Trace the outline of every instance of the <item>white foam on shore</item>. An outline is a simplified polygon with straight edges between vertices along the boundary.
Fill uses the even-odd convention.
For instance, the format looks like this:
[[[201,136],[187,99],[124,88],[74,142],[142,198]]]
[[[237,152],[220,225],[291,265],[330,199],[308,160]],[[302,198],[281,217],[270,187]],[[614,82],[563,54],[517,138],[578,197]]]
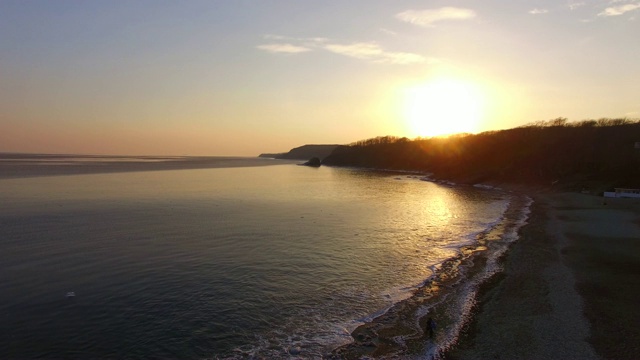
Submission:
[[[523,203],[515,212],[515,214],[507,214],[502,225],[506,226],[501,233],[499,241],[493,241],[488,244],[489,250],[487,258],[487,262],[482,271],[471,278],[466,278],[461,284],[461,290],[457,291],[458,295],[457,301],[458,305],[459,320],[454,323],[446,332],[443,336],[438,337],[437,342],[432,346],[425,349],[425,353],[418,357],[418,359],[439,359],[442,353],[456,343],[461,332],[467,322],[471,320],[472,311],[475,306],[477,293],[481,284],[488,280],[490,277],[502,270],[502,266],[498,260],[508,249],[511,243],[517,240],[520,228],[526,224],[530,211],[530,207],[533,201],[529,196],[524,196],[517,201],[523,201]]]
[[[476,241],[481,237],[486,236],[493,231],[500,232],[498,241],[487,239],[488,243],[487,262],[483,269],[477,274],[466,274],[473,265],[473,257],[465,258],[459,268],[463,275],[452,285],[449,293],[445,294],[439,301],[417,308],[414,313],[414,326],[419,333],[424,332],[419,323],[420,319],[432,312],[434,307],[439,307],[445,304],[451,313],[458,314],[456,320],[448,326],[439,329],[436,339],[428,341],[422,354],[412,354],[396,353],[387,358],[400,359],[427,359],[431,360],[440,359],[440,354],[455,343],[464,327],[469,320],[473,309],[476,303],[476,296],[480,285],[486,281],[494,274],[502,270],[498,260],[508,248],[510,244],[518,239],[518,232],[521,227],[526,224],[533,199],[525,196],[514,201],[522,202],[519,208],[507,213],[509,207],[505,205],[505,211],[499,220],[490,224],[482,231],[468,235],[467,240],[472,238]],[[443,271],[442,266],[447,261],[430,266],[434,273],[423,285],[425,285],[436,276],[438,271]],[[405,336],[398,336],[393,340],[401,346],[416,334]],[[468,240],[464,243],[469,245]],[[469,279],[467,275],[473,276]]]

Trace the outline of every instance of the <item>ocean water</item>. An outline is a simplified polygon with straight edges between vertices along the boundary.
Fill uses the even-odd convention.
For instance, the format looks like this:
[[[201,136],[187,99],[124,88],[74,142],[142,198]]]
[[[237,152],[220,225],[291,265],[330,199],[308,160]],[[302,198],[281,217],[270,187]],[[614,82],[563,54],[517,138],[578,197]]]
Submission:
[[[28,177],[1,178],[7,162],[0,166],[0,358],[167,358],[203,359],[218,358],[319,358],[341,345],[351,342],[350,332],[409,296],[429,279],[444,261],[459,254],[462,247],[475,243],[480,235],[499,228],[515,195],[471,187],[453,187],[420,180],[419,176],[327,167],[311,168],[273,161],[267,166],[256,166],[256,159],[235,159],[233,167],[226,167],[220,159],[208,158],[209,168],[154,171],[97,172],[60,176],[45,176],[70,163],[55,163],[41,172],[31,169]],[[95,166],[100,159],[75,161],[71,165]]]

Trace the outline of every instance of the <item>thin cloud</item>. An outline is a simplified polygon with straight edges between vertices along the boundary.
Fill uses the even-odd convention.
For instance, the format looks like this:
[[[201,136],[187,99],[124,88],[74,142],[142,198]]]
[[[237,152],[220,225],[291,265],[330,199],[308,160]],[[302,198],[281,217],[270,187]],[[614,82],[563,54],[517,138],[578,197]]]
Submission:
[[[617,16],[622,15],[625,13],[639,9],[640,9],[640,3],[635,3],[633,4],[628,4],[610,7],[606,8],[603,12],[599,13],[598,16]]]
[[[586,5],[585,2],[572,2],[568,4],[569,9],[573,11],[574,10],[583,6]]]
[[[420,55],[412,53],[396,52],[385,52],[382,57],[373,62],[380,63],[386,63],[403,65],[421,63],[427,63],[431,64],[437,62],[437,60],[433,58],[428,59]]]
[[[346,45],[340,44],[326,44],[323,48],[331,52],[345,56],[360,59],[369,60],[376,63],[405,64],[422,63],[428,60],[424,57],[417,54],[401,52],[386,52],[381,46],[376,43],[370,42],[361,42]]]
[[[380,28],[379,31],[385,34],[394,36],[398,34],[397,33],[391,30],[384,28]]]
[[[541,9],[535,8],[531,10],[530,9],[529,14],[530,14],[534,15],[545,14],[549,12],[547,9]]]
[[[380,46],[374,43],[355,43],[350,45],[332,44],[327,44],[324,48],[329,51],[339,54],[360,59],[369,59],[373,57],[381,55],[383,51]]]
[[[272,34],[266,34],[262,36],[264,37],[262,38],[269,40],[277,40],[281,41],[282,40],[286,40],[291,39],[284,36]]]
[[[324,42],[329,41],[329,39],[322,37],[312,37],[308,38],[300,37],[294,37],[272,34],[266,34],[262,36],[262,37],[267,40],[285,41],[290,42],[310,42],[314,43],[317,42]]]
[[[436,22],[448,20],[464,20],[471,19],[476,17],[476,13],[470,9],[451,7],[443,7],[438,9],[416,10],[409,10],[396,14],[396,18],[402,21],[410,23],[418,26],[427,27],[432,27]]]
[[[421,63],[433,63],[438,61],[418,54],[406,52],[392,52],[384,50],[377,42],[359,42],[348,44],[342,44],[330,41],[329,39],[321,37],[298,38],[269,34],[262,36],[266,39],[272,40],[287,41],[286,43],[282,42],[265,44],[257,46],[258,49],[272,53],[277,53],[294,54],[315,51],[327,51],[344,56],[369,61],[375,63],[396,64],[403,65]]]
[[[313,47],[322,46],[320,45],[331,41],[327,38],[321,37],[315,37],[311,38],[301,38],[297,40],[302,42],[303,46]]]
[[[258,49],[273,53],[281,53],[294,54],[307,52],[312,50],[308,48],[287,43],[272,43],[270,44],[265,44],[257,46]]]

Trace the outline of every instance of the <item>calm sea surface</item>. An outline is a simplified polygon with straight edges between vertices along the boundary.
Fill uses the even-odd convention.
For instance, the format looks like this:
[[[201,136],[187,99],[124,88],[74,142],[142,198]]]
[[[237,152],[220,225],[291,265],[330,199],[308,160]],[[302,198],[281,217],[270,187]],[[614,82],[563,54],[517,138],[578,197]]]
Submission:
[[[317,358],[351,339],[349,332],[405,297],[432,275],[432,269],[501,220],[510,200],[507,194],[468,187],[455,189],[420,180],[416,177],[337,168],[312,168],[287,164],[255,167],[253,159],[246,159],[248,166],[0,179],[0,358],[251,358],[288,358],[292,350],[304,358]]]

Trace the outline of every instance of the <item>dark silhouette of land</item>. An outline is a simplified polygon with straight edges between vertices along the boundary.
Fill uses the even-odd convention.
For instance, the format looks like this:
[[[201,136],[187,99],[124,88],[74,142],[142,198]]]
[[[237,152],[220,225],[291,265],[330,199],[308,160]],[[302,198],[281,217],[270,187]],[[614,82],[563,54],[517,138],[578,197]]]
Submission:
[[[412,330],[389,321],[397,309],[401,313],[415,297],[396,306],[386,314],[356,329],[352,334],[354,341],[333,351],[329,358],[347,359],[393,357],[398,347],[405,346],[410,353],[439,355],[443,359],[457,360],[498,358],[523,359],[598,358],[633,359],[637,357],[640,332],[637,325],[640,314],[636,305],[640,287],[637,278],[640,262],[638,251],[640,199],[608,199],[567,190],[596,193],[615,187],[640,188],[640,122],[626,119],[602,119],[570,123],[560,118],[512,129],[471,135],[464,134],[446,138],[417,139],[378,137],[339,147],[321,163],[326,165],[427,172],[434,178],[464,183],[502,184],[508,189],[523,190],[534,200],[527,223],[519,232],[519,238],[499,260],[505,268],[480,286],[471,316],[454,344],[444,345],[433,342],[424,335],[412,335],[401,344],[392,340]],[[418,320],[421,330],[426,325],[427,315]],[[442,296],[437,290],[431,297]]]
[[[330,155],[339,145],[305,145],[291,149],[289,152],[283,153],[264,153],[259,155],[259,157],[262,157],[278,159],[306,160],[314,158],[323,159]]]
[[[473,135],[462,134],[444,138],[410,139],[387,136],[369,139],[338,147],[322,161],[323,165],[358,167],[379,169],[419,171],[432,173],[435,178],[454,181],[460,183],[514,183],[528,185],[555,185],[564,189],[580,190],[585,188],[600,191],[614,187],[637,187],[640,180],[640,122],[626,119],[602,119],[570,123],[562,118],[507,130],[493,131]]]

